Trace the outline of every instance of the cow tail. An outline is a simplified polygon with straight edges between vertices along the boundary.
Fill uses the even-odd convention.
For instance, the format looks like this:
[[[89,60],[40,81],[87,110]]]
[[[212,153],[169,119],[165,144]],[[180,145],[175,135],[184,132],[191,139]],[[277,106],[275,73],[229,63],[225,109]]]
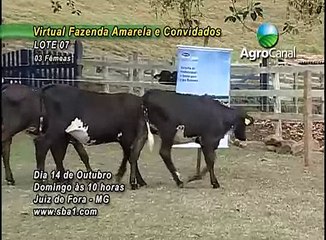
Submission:
[[[154,142],[154,136],[151,132],[150,127],[148,115],[148,111],[143,105],[142,108],[143,106],[144,117],[147,129],[147,137],[149,149],[152,153],[153,150]]]
[[[45,112],[44,106],[43,95],[41,90],[38,91],[40,91],[39,93],[39,97],[40,111],[39,124],[39,128],[38,130],[40,135],[43,131],[44,125],[44,117],[45,113],[44,110]]]

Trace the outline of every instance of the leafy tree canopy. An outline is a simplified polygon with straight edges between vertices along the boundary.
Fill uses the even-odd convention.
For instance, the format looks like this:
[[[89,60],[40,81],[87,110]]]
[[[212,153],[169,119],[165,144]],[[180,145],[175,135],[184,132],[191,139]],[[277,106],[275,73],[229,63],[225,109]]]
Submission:
[[[322,24],[322,14],[324,11],[324,1],[320,0],[287,0],[286,20],[283,24],[281,34],[288,33],[297,34],[303,25],[307,31],[312,30],[315,25]],[[200,21],[203,15],[202,10],[205,0],[150,0],[150,6],[154,11],[157,18],[171,11],[177,11],[179,15],[179,23],[180,27],[192,27],[200,25]],[[250,27],[249,23],[257,21],[264,18],[264,7],[262,3],[256,0],[245,0],[247,1],[230,0],[230,5],[227,9],[229,13],[224,20],[225,22],[236,23],[240,23],[246,30],[255,32],[257,30]],[[67,0],[66,5],[71,11],[72,14],[80,15],[82,14],[81,10],[77,8],[74,0]],[[64,5],[61,0],[51,0],[53,12],[57,13],[61,11]],[[275,2],[278,0],[270,0]]]

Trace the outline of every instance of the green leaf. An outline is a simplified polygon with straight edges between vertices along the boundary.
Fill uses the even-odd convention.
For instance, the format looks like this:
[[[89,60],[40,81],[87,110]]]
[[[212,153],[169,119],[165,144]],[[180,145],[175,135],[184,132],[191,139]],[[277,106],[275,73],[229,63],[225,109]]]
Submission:
[[[261,4],[260,2],[256,2],[255,1],[254,6],[257,6]]]
[[[236,20],[237,19],[233,16],[229,16],[225,18],[224,22],[229,22],[227,21],[235,22]]]
[[[288,29],[288,25],[286,24],[285,24],[282,30],[282,31],[286,31]]]
[[[242,17],[243,15],[243,19],[244,21],[249,13],[249,11],[247,9],[245,12],[244,10]]]
[[[254,8],[256,9],[254,10],[258,16],[262,17],[263,19],[263,9],[260,8],[260,7],[256,7],[258,8]]]
[[[253,21],[256,21],[257,17],[257,13],[256,12],[252,12],[250,15]]]
[[[230,16],[226,16],[228,17],[225,17],[224,22],[226,22],[230,21]]]

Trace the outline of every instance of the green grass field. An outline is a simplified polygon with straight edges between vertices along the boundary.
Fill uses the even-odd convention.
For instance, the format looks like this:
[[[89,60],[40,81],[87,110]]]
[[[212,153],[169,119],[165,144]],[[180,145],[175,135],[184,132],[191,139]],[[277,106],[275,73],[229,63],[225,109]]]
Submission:
[[[51,2],[42,0],[4,0],[2,5],[3,7],[3,14],[6,23],[24,23],[47,24],[53,23],[64,24],[142,24],[178,26],[178,13],[172,12],[156,20],[154,12],[149,7],[149,1],[131,0],[126,0],[122,1],[116,0],[98,0],[90,2],[85,0],[77,0],[77,5],[82,11],[82,16],[77,16],[71,15],[68,9],[58,14],[53,14],[51,8]],[[169,59],[176,53],[176,45],[180,44],[203,45],[203,39],[199,38],[165,38],[163,37],[158,40],[131,40],[109,41],[84,41],[86,54],[98,55],[109,55],[114,54],[122,56],[130,55],[132,51],[136,51],[153,58],[160,58]],[[209,46],[216,47],[230,48],[234,49],[233,56],[233,61],[239,60],[239,53],[242,47],[253,48],[260,48],[255,33],[249,32],[242,28],[241,24],[228,23],[224,23],[224,18],[228,14],[229,0],[222,0],[217,2],[213,0],[205,0],[205,6],[203,10],[204,15],[202,20],[203,26],[220,27],[222,30],[222,37],[211,38],[209,41]],[[303,30],[299,35],[282,35],[278,43],[277,47],[282,48],[291,48],[294,44],[297,48],[297,54],[323,54],[324,33],[323,28],[323,24],[308,32]],[[281,28],[286,16],[286,1],[276,0],[277,1],[263,0],[261,1],[265,11],[265,18],[249,25],[256,29],[260,23],[264,21],[272,22]]]
[[[304,170],[302,158],[265,152],[255,148],[240,149],[235,147],[218,151],[215,171],[222,188],[212,190],[208,175],[203,180],[187,184],[184,189],[177,188],[163,162],[158,155],[158,140],[153,154],[149,152],[146,145],[140,158],[140,170],[148,186],[132,192],[128,184],[129,168],[123,180],[127,188],[124,193],[112,193],[110,205],[99,205],[99,217],[33,217],[32,210],[36,205],[31,204],[35,194],[32,190],[33,183],[32,173],[35,166],[33,145],[31,139],[25,135],[20,134],[14,138],[12,157],[12,168],[17,186],[6,186],[2,174],[2,236],[4,240],[65,239],[110,239],[114,240],[135,239],[179,239],[184,240],[193,239],[214,240],[219,239],[246,240],[277,239],[288,240],[323,239],[324,229],[323,215],[324,201],[324,163],[322,154],[314,154],[312,166]],[[114,144],[87,148],[94,169],[116,172],[122,156],[120,148]],[[174,162],[183,179],[195,172],[196,150],[179,149],[173,151]],[[84,169],[75,151],[70,145],[64,166],[70,170]],[[54,169],[53,157],[47,157],[46,171]],[[92,203],[86,207],[95,207]],[[88,193],[89,197],[96,193]],[[72,207],[72,204],[64,206]]]

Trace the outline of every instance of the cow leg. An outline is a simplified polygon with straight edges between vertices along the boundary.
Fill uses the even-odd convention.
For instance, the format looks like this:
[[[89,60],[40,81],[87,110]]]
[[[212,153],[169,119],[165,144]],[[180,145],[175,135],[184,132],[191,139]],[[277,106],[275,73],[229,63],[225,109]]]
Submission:
[[[220,186],[215,175],[214,170],[215,154],[214,150],[214,146],[211,146],[211,144],[204,144],[202,147],[203,152],[205,159],[205,163],[206,161],[207,168],[210,174],[210,180],[213,187],[214,188],[219,188]],[[205,168],[203,171],[204,172]]]
[[[136,138],[131,148],[131,152],[129,160],[131,168],[130,173],[130,181],[131,189],[134,190],[137,188],[136,178],[137,174],[137,170],[138,171],[140,176],[141,176],[138,168],[138,164],[137,162],[139,158],[141,151],[143,148],[146,142],[147,138],[147,132],[146,127],[144,122],[141,122],[140,130],[139,130]],[[137,180],[138,182],[138,177]]]
[[[47,153],[52,145],[53,144],[60,141],[65,140],[65,144],[67,141],[66,136],[59,133],[58,134],[59,129],[51,128],[49,126],[49,128],[45,134],[39,136],[34,139],[35,150],[36,158],[36,169],[39,171],[44,171],[45,165],[45,161]]]
[[[3,142],[2,143],[2,154],[3,162],[5,170],[5,178],[7,182],[8,185],[15,185],[15,180],[14,180],[10,165],[10,151],[12,140],[12,138],[6,138],[8,139]]]
[[[201,170],[199,174],[196,173],[196,174],[188,178],[187,183],[198,180],[200,180],[204,177],[202,176],[205,176],[208,171],[208,169],[206,165],[202,171]]]
[[[123,177],[125,172],[126,172],[127,162],[130,158],[131,151],[129,147],[122,146],[123,150],[123,155],[124,155],[120,166],[116,175],[115,176],[117,182],[120,182],[122,178]],[[142,177],[139,170],[138,163],[136,166],[136,175],[137,183],[138,183],[140,187],[147,185],[147,184]],[[131,165],[131,162],[130,163]]]
[[[60,172],[60,179],[58,180],[62,181],[63,179],[63,174],[65,170],[64,171],[63,161],[66,154],[67,149],[69,141],[65,138],[60,138],[51,145],[50,150],[53,156],[56,166],[56,170]]]
[[[88,170],[88,172],[92,171],[92,169],[89,163],[89,157],[84,147],[80,142],[76,141],[72,141],[72,145],[73,145],[81,160],[85,166],[87,172]]]
[[[123,154],[123,158],[117,173],[116,172],[115,178],[116,182],[120,183],[126,171],[127,165],[128,160],[129,156],[128,157],[124,151]]]
[[[180,179],[180,175],[177,171],[172,161],[171,156],[171,151],[173,143],[173,141],[168,141],[163,138],[162,139],[161,147],[159,153],[163,160],[166,166],[170,172],[172,176],[178,187],[182,188],[183,187],[183,183]]]
[[[38,171],[44,171],[44,168],[46,155],[51,146],[51,142],[50,138],[47,138],[46,135],[41,135],[34,139],[35,150],[36,156],[36,162],[37,166],[36,167]]]

